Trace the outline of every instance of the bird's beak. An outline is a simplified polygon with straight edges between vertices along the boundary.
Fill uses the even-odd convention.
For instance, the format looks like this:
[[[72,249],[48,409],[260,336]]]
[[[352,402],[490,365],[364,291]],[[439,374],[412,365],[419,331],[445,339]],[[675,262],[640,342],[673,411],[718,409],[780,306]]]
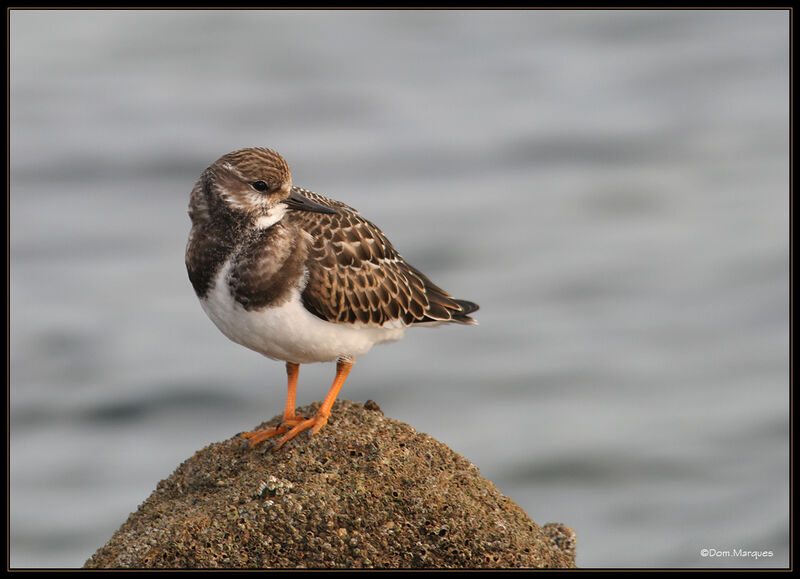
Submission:
[[[288,198],[281,202],[285,203],[289,208],[297,210],[316,212],[326,214],[334,214],[336,211],[320,203],[314,201],[304,196],[293,188]]]

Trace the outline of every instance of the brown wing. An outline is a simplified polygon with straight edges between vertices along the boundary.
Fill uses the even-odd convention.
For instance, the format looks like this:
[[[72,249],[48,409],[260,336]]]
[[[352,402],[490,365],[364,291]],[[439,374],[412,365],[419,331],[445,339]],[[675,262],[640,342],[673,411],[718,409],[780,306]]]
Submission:
[[[348,205],[302,189],[295,188],[305,196],[336,210],[336,214],[325,214],[292,210],[286,217],[297,224],[311,236],[307,265],[309,273],[307,285],[302,295],[305,307],[315,315],[328,321],[344,323],[359,323],[378,326],[391,321],[400,320],[407,325],[440,322],[477,323],[467,315],[478,309],[478,305],[462,300],[456,300],[404,260],[380,230]]]

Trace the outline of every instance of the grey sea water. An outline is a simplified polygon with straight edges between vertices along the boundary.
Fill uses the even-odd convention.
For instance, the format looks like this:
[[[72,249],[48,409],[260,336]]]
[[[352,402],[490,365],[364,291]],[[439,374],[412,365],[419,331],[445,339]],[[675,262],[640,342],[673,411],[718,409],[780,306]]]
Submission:
[[[347,202],[379,225],[408,260],[456,296],[480,303],[479,326],[412,330],[400,343],[377,347],[357,364],[340,396],[357,401],[376,400],[386,414],[434,436],[468,458],[538,523],[560,521],[576,529],[580,567],[786,567],[789,560],[789,15],[787,11],[10,11],[10,565],[14,567],[78,567],[109,538],[156,485],[195,451],[282,412],[285,394],[284,367],[228,341],[203,314],[190,287],[183,263],[189,191],[204,167],[229,150],[256,145],[277,148],[292,166],[295,184]],[[302,366],[298,404],[323,399],[333,375],[333,365]]]

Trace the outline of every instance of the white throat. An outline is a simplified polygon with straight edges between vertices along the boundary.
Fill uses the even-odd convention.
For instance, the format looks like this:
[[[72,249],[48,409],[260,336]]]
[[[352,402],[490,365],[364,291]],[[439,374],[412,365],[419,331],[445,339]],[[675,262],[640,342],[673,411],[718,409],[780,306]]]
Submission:
[[[257,218],[255,222],[255,226],[260,229],[267,229],[282,219],[289,207],[283,203],[278,203],[277,205],[269,209],[267,213]]]

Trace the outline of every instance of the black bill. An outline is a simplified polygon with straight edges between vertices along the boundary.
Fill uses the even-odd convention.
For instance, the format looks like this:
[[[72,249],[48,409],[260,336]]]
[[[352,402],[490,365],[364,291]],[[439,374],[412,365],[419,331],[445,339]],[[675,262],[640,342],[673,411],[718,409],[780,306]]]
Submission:
[[[336,211],[322,204],[312,200],[306,197],[293,188],[288,198],[282,201],[285,204],[292,209],[306,211],[328,214],[334,214]]]

